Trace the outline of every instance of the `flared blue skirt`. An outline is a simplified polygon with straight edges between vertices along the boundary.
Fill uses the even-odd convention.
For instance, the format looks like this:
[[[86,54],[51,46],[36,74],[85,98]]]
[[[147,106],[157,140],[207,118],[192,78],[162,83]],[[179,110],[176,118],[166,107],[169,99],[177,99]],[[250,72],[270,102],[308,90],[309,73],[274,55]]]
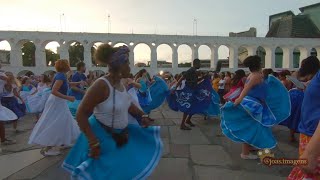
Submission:
[[[19,104],[17,99],[14,97],[2,97],[1,100],[1,104],[5,107],[9,109],[16,114],[18,118],[20,118],[24,116],[25,114],[26,108],[25,104]]]
[[[170,108],[171,109],[175,111],[179,111],[189,114],[187,115],[202,114],[210,114],[215,115],[218,113],[216,112],[219,107],[217,104],[216,98],[218,97],[212,87],[209,79],[205,79],[204,81],[200,83],[194,88],[192,88],[187,85],[181,90],[177,90],[167,96],[167,101]]]
[[[161,78],[157,76],[154,76],[154,78],[155,82],[150,86],[150,93],[152,101],[146,106],[141,106],[144,112],[148,114],[153,110],[161,106],[165,100],[168,93],[169,93],[169,89],[165,81]]]
[[[301,109],[302,104],[304,96],[304,92],[298,89],[293,89],[289,91],[289,93],[291,101],[291,115],[284,121],[279,124],[287,127],[292,130],[293,130],[298,133],[299,131],[298,129],[300,121]]]
[[[96,136],[99,140],[100,144],[101,152],[99,159],[93,159],[88,156],[89,150],[88,141],[85,135],[81,134],[76,143],[67,156],[62,166],[65,169],[71,173],[73,179],[98,180],[106,180],[104,179],[113,180],[146,179],[151,174],[158,163],[162,155],[162,142],[160,136],[160,127],[156,127],[142,128],[138,125],[128,125],[129,135],[128,143],[118,149],[115,142],[109,133],[107,133],[93,115],[89,121],[91,127]]]
[[[76,117],[76,113],[79,106],[81,102],[81,100],[76,100],[73,102],[68,101],[68,104],[67,102],[70,111],[71,113],[74,118]]]

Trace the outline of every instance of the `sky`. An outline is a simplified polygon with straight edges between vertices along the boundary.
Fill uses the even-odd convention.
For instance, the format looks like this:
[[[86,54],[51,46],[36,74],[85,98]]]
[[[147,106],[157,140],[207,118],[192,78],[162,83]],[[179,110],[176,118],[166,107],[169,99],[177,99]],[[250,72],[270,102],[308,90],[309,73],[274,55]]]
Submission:
[[[229,32],[239,32],[249,30],[250,26],[257,28],[258,36],[265,36],[268,30],[268,25],[269,15],[291,10],[296,14],[300,12],[298,8],[319,2],[319,0],[235,0],[162,0],[160,1],[150,0],[64,0],[1,0],[0,13],[1,19],[0,30],[39,31],[56,31],[79,32],[96,32],[103,33],[108,32],[108,15],[110,15],[110,33],[158,34],[183,35],[193,35],[193,21],[197,18],[197,35],[228,36]],[[150,50],[142,45],[136,48],[136,55],[138,59],[148,59]],[[164,46],[159,48],[158,59],[166,59],[171,58],[171,53],[169,48]],[[199,54],[200,58],[208,59],[210,56],[210,51],[206,48],[201,47]],[[188,59],[191,55],[189,48],[181,48],[182,54],[178,59]],[[227,48],[219,48],[219,58],[224,58],[228,55]],[[3,43],[0,43],[0,49],[3,49]]]

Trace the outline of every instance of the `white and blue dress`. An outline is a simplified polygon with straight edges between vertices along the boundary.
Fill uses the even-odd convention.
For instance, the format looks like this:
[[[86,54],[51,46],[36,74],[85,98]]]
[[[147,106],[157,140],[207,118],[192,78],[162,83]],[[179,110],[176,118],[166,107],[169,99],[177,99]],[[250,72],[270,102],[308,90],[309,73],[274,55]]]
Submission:
[[[9,92],[5,90],[4,91],[1,98],[1,104],[12,111],[17,115],[18,119],[19,119],[25,115],[26,108],[25,104],[19,104],[17,99],[14,94],[14,90],[18,91],[18,89],[16,85],[14,84],[12,84],[12,88]]]
[[[9,109],[5,107],[0,103],[0,121],[8,121],[17,120],[18,118],[16,114]],[[0,98],[3,95],[4,87],[6,83],[7,82],[1,79],[0,80]],[[0,76],[2,76],[6,77],[5,73],[1,72],[0,71]]]
[[[227,102],[221,109],[221,126],[223,134],[233,141],[241,143],[246,143],[258,149],[273,148],[277,145],[276,140],[273,135],[271,127],[280,123],[289,117],[291,110],[291,105],[289,95],[287,90],[280,81],[273,76],[269,75],[270,76],[260,84],[254,86],[240,104],[236,106],[231,102]]]
[[[25,106],[26,104],[26,109],[28,113],[41,113],[44,109],[45,104],[49,97],[51,93],[51,87],[44,84],[42,85],[38,84],[37,90],[39,91],[35,94],[27,97],[26,99]]]
[[[73,118],[67,104],[67,100],[56,96],[51,93],[45,105],[43,112],[40,117],[31,134],[29,140],[29,144],[35,144],[45,146],[71,146],[78,137],[80,133],[80,130],[76,122]],[[52,85],[54,85],[55,81],[59,80],[63,81],[63,83],[59,90],[60,93],[67,95],[68,85],[67,79],[65,74],[58,72],[55,76]]]
[[[109,96],[106,100],[96,106],[92,115],[89,120],[89,123],[93,132],[94,132],[100,143],[101,153],[99,159],[93,159],[88,156],[89,148],[87,137],[83,134],[80,135],[77,142],[66,158],[62,167],[71,173],[72,178],[76,179],[95,180],[103,180],[107,179],[111,180],[130,179],[145,179],[151,174],[161,158],[162,152],[162,143],[160,137],[160,127],[156,127],[142,128],[138,125],[129,123],[128,118],[128,110],[132,102],[130,96],[125,89],[123,92],[114,90],[108,80],[103,77],[102,79],[108,86],[110,91]],[[111,134],[105,128],[107,127],[112,128],[117,132],[123,131],[124,129],[128,130],[128,143],[118,148]],[[113,114],[113,107],[115,107],[115,110]]]

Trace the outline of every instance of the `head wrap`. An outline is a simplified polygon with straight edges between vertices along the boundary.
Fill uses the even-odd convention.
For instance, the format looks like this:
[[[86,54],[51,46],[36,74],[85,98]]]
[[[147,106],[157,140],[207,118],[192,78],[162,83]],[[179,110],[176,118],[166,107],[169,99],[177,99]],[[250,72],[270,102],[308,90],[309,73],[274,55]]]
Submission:
[[[123,46],[119,48],[112,56],[110,66],[113,67],[118,67],[128,62],[129,60],[129,54],[128,54],[130,51],[128,47],[127,46]]]

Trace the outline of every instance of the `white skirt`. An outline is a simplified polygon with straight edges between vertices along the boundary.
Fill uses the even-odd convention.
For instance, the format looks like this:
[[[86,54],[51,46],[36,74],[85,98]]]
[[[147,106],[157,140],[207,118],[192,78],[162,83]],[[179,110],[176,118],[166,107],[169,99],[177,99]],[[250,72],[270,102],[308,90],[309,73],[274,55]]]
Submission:
[[[44,109],[45,104],[49,97],[51,93],[51,89],[50,88],[46,88],[42,90],[33,95],[31,95],[27,97],[25,102],[26,108],[28,113],[41,113]]]
[[[132,88],[128,90],[128,93],[131,97],[133,103],[141,110],[142,110],[141,105],[140,107],[139,101],[137,95],[137,90],[134,88]],[[139,124],[135,118],[129,114],[128,119],[129,117],[128,122],[130,124]]]
[[[17,120],[18,118],[14,112],[13,112],[9,109],[1,105],[1,102],[0,104],[0,121],[8,121]]]
[[[45,146],[59,146],[63,145],[67,146],[71,146],[78,137],[80,133],[80,131],[76,121],[73,118],[70,111],[67,105],[67,100],[58,97],[51,94],[46,102],[44,110],[40,118],[34,128],[29,139],[29,144],[35,144]]]

